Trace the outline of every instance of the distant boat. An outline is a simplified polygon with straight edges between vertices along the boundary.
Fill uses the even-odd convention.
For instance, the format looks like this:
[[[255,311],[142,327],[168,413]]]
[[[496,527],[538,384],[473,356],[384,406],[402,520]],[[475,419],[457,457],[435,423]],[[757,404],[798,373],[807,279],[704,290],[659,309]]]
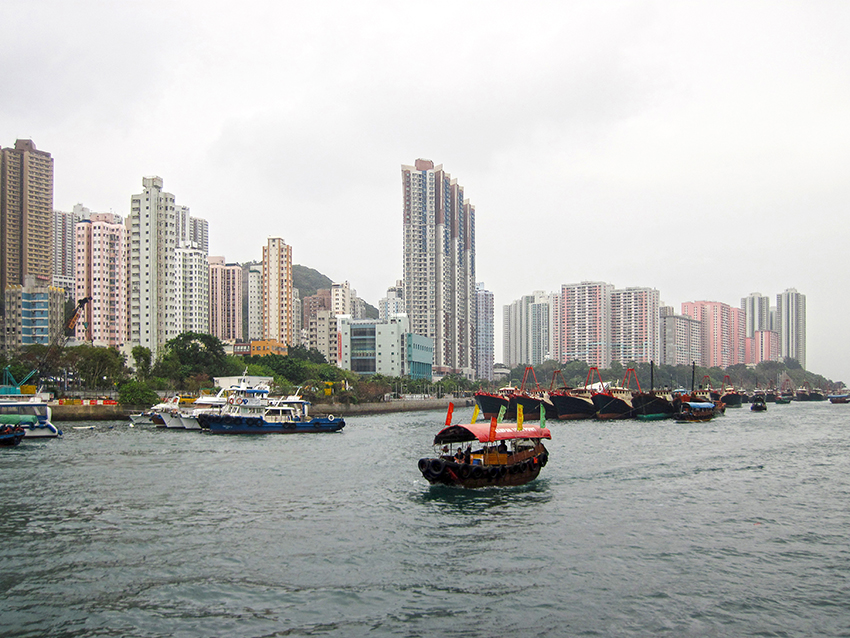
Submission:
[[[736,408],[742,407],[743,399],[745,397],[732,386],[730,376],[725,374],[720,399],[727,407]]]
[[[681,422],[706,422],[712,419],[715,415],[715,404],[711,402],[682,401],[679,405],[679,408],[675,416],[676,421]]]
[[[753,401],[751,405],[751,411],[767,411],[767,406],[765,397],[763,393],[758,393],[754,395]]]
[[[843,404],[850,403],[850,394],[842,394],[838,395],[829,395],[828,398],[831,403],[836,404]]]

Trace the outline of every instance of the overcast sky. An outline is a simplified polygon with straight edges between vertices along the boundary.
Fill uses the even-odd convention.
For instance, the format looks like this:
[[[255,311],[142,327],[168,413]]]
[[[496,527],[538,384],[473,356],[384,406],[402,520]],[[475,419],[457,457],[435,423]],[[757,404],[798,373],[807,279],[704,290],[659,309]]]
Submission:
[[[94,211],[126,214],[144,175],[159,175],[178,202],[210,223],[210,253],[240,262],[259,258],[267,236],[280,236],[293,247],[294,262],[318,269],[335,280],[346,280],[373,305],[402,274],[401,166],[422,157],[441,165],[462,184],[477,212],[477,275],[495,295],[497,322],[496,359],[501,360],[501,307],[526,294],[584,280],[657,288],[667,305],[705,299],[737,305],[755,290],[771,297],[791,286],[808,297],[808,369],[850,383],[846,317],[850,316],[848,196],[850,192],[850,2],[436,2],[74,1],[4,0],[0,5],[0,57],[4,88],[0,108],[0,145],[28,137],[55,159],[54,207],[65,211],[80,202]]]

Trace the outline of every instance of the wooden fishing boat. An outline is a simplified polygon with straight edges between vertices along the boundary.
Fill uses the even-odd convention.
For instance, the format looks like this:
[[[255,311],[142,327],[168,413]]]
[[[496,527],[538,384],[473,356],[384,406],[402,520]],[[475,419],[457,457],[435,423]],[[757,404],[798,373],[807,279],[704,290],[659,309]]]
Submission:
[[[493,418],[490,422],[449,425],[439,432],[434,438],[435,456],[418,460],[418,467],[423,476],[429,483],[470,488],[523,485],[535,479],[548,461],[548,453],[541,440],[552,438],[548,428],[532,427],[518,429],[517,424],[496,424]]]
[[[679,409],[675,416],[676,421],[681,422],[706,422],[712,419],[715,415],[715,404],[711,402],[683,401],[679,404]]]
[[[588,373],[584,388],[572,388],[568,386],[560,370],[556,370],[553,375],[548,396],[555,409],[556,417],[560,420],[577,420],[594,418],[596,414],[596,408],[591,398],[592,390],[586,386],[590,381],[590,373]],[[556,377],[560,377],[562,386],[554,388]]]

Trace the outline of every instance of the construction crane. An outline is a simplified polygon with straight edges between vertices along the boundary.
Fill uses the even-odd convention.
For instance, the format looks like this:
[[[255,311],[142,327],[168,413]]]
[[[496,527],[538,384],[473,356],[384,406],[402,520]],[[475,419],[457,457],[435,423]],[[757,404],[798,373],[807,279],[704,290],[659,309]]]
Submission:
[[[86,305],[91,301],[91,297],[86,297],[79,300],[73,310],[68,314],[62,327],[53,338],[35,368],[20,382],[15,382],[7,365],[4,371],[4,389],[14,389],[16,393],[20,393],[20,386],[24,385],[54,360],[64,348],[69,338],[67,332],[74,329]],[[2,392],[7,394],[10,392]]]

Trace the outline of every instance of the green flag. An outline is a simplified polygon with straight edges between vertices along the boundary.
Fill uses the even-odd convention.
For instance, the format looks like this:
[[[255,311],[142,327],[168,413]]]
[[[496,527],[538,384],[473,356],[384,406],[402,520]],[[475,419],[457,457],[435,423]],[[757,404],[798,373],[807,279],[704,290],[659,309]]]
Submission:
[[[500,408],[497,419],[497,423],[501,423],[503,418],[506,411],[506,406],[502,405]]]

